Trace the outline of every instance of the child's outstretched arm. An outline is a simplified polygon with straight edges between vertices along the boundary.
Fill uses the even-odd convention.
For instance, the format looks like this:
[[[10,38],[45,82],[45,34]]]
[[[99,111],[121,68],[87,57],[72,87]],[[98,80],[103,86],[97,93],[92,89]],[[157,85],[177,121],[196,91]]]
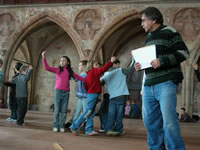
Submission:
[[[75,79],[80,81],[85,82],[85,78],[82,77],[78,75],[74,72],[73,71],[73,76]]]
[[[47,63],[46,58],[45,54],[46,56],[46,51],[43,51],[41,55],[42,55],[42,59],[43,65],[45,69],[46,70],[53,73],[57,73],[58,69],[59,68],[50,67]]]
[[[128,75],[133,69],[134,71],[134,63],[135,61],[133,57],[132,60],[132,61],[128,68],[122,68],[122,71],[124,75]]]
[[[32,72],[33,67],[32,67],[30,64],[29,69],[26,75],[25,76],[25,80],[28,81],[30,80]]]
[[[99,68],[99,74],[101,75],[105,72],[111,67],[113,63],[116,59],[116,57],[111,57],[111,59],[108,63],[103,66],[104,67]]]

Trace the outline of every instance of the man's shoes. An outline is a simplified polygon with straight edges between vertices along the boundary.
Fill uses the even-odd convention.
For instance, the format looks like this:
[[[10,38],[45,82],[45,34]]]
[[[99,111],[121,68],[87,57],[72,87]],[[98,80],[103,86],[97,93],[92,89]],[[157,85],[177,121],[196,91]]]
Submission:
[[[60,132],[64,133],[65,131],[65,129],[64,128],[60,128]]]
[[[98,135],[98,133],[94,131],[90,132],[92,133],[86,134],[89,136],[93,136]]]
[[[73,130],[71,127],[70,129],[72,133],[73,134],[77,136],[78,136],[78,131],[77,130]]]
[[[54,132],[58,132],[58,128],[53,128],[52,132],[53,131]]]

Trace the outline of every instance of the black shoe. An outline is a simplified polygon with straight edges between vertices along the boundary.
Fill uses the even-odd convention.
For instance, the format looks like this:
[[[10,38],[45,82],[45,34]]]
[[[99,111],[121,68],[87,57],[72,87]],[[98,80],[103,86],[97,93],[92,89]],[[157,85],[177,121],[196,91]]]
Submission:
[[[68,128],[73,124],[69,122],[68,121],[65,125],[65,129],[71,130]]]

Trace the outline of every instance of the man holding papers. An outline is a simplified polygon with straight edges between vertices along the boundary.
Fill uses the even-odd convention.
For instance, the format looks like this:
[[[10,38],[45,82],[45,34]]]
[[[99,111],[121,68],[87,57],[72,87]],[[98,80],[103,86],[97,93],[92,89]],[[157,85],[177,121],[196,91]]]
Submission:
[[[161,13],[157,8],[153,7],[149,7],[141,12],[142,26],[148,34],[145,43],[146,46],[155,45],[156,53],[156,58],[150,62],[151,66],[143,69],[145,69],[145,74],[146,74],[142,96],[143,102],[142,107],[143,119],[147,132],[147,141],[149,150],[162,150],[162,146],[163,140],[167,150],[185,150],[184,144],[180,136],[180,129],[176,113],[176,94],[178,83],[182,82],[183,78],[182,71],[181,73],[180,63],[184,61],[188,58],[189,53],[187,48],[180,35],[175,29],[163,25],[163,17]],[[134,66],[138,72],[141,68],[140,62],[136,62]],[[148,51],[148,49],[145,50]]]

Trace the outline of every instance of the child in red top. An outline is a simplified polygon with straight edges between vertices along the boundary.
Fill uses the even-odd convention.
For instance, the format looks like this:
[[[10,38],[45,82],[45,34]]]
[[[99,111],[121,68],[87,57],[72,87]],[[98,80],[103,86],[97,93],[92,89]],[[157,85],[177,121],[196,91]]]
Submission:
[[[98,133],[94,131],[93,130],[93,118],[95,115],[95,109],[98,98],[98,97],[101,92],[100,76],[105,72],[107,71],[109,67],[111,67],[113,63],[116,59],[115,57],[112,57],[110,61],[105,65],[103,67],[99,68],[99,65],[97,61],[89,62],[87,65],[87,71],[88,71],[85,82],[85,89],[86,89],[88,94],[87,97],[88,100],[85,111],[81,114],[78,119],[74,121],[70,128],[73,134],[78,135],[78,129],[85,120],[86,120],[85,134],[88,135],[92,136],[93,135],[97,135]]]

